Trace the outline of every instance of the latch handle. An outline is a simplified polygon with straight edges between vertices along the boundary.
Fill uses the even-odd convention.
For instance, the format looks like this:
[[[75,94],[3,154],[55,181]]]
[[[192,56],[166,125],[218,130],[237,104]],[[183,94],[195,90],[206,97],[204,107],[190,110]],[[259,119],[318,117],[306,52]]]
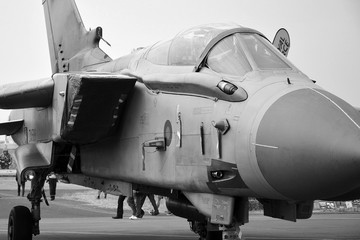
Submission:
[[[165,139],[164,137],[157,137],[153,140],[150,140],[143,143],[143,147],[154,147],[158,150],[166,151],[164,150],[166,150],[166,146]]]
[[[166,150],[166,145],[165,138],[163,137],[157,137],[153,140],[150,140],[143,143],[142,146],[142,157],[143,167],[143,171],[145,171],[145,147],[154,147],[157,149],[155,150],[164,151]]]

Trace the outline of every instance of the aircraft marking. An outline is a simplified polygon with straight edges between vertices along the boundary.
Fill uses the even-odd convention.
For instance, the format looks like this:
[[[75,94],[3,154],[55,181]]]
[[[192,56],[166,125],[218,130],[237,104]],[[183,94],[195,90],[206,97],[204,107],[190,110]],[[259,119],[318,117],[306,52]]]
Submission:
[[[346,112],[336,103],[328,97],[320,92],[315,90],[316,89],[310,88],[308,88],[322,96],[328,100],[336,106],[339,110],[343,112],[346,117],[352,122],[353,122],[355,126],[359,129],[360,129],[360,127]]]
[[[255,143],[253,143],[253,145],[263,147],[275,149],[278,149],[279,147],[267,145]]]
[[[172,126],[170,121],[168,120],[166,120],[164,127],[164,136],[166,140],[165,139],[166,143],[166,146],[170,146],[172,139]]]
[[[139,122],[140,120],[140,125],[146,126],[149,125],[149,114],[148,112],[144,112],[140,117]]]
[[[28,132],[29,142],[35,142],[37,138],[37,130],[35,129],[29,129]]]
[[[196,115],[205,114],[209,114],[213,113],[214,110],[213,107],[197,107],[193,109],[193,114]]]

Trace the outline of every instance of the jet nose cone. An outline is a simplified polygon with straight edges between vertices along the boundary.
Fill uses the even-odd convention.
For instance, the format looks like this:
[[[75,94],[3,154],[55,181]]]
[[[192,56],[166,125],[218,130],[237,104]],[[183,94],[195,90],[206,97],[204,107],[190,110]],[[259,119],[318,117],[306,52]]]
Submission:
[[[256,156],[260,170],[270,185],[281,194],[292,199],[323,199],[340,195],[360,186],[360,114],[351,106],[339,98],[325,91],[316,89],[302,89],[286,94],[269,107],[261,121],[256,136]]]

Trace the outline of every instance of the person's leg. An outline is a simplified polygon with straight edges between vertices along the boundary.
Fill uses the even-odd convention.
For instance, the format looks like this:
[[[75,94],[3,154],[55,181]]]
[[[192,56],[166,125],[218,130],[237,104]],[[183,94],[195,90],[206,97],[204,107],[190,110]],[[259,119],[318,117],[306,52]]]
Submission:
[[[24,197],[25,189],[25,182],[23,182],[22,184],[21,182],[22,193],[22,197]]]
[[[135,216],[136,214],[136,207],[134,199],[134,197],[130,196],[129,198],[128,196],[127,202],[129,206],[132,210],[132,215]]]
[[[52,200],[55,200],[56,193],[56,189],[57,181],[56,179],[49,179],[50,196],[51,201]]]
[[[157,195],[156,194],[157,200],[156,205],[158,209],[159,209],[161,201],[162,198],[163,200],[163,196]]]
[[[149,199],[153,207],[154,211],[150,213],[153,215],[158,215],[159,213],[159,212],[156,202],[154,198],[154,194],[148,194],[147,196]]]
[[[134,196],[135,200],[136,210],[136,215],[134,215],[138,218],[142,218],[144,214],[144,210],[143,212],[142,207],[144,203],[146,196],[144,193],[138,192],[136,193],[135,194],[135,198]]]
[[[125,200],[126,196],[120,195],[118,199],[117,213],[115,217],[112,218],[116,219],[122,219],[123,217],[123,201]]]

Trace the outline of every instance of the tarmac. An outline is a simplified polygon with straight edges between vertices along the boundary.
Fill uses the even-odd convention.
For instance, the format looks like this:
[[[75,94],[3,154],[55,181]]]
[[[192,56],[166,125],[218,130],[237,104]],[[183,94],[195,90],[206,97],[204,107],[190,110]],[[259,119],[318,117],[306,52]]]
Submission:
[[[100,200],[97,199],[97,191],[82,187],[60,183],[59,182],[55,201],[50,201],[50,207],[42,203],[40,227],[41,234],[32,239],[37,240],[54,240],[65,239],[69,240],[82,239],[93,240],[97,239],[148,240],[149,238],[163,240],[167,239],[176,240],[192,239],[197,240],[198,236],[190,231],[189,226],[186,220],[175,216],[169,216],[164,213],[164,205],[160,210],[161,214],[157,216],[146,215],[140,220],[128,220],[131,213],[126,205],[124,219],[115,220],[111,218],[115,213],[117,197],[109,195],[105,200],[102,195]],[[309,219],[299,221],[295,223],[266,217],[258,213],[251,213],[249,223],[242,227],[243,239],[254,240],[272,240],[276,239],[287,240],[360,240],[360,214],[337,213],[327,214],[315,214]],[[30,202],[24,197],[17,197],[16,183],[13,177],[1,177],[0,182],[0,239],[7,239],[7,227],[8,215],[12,207],[19,205],[30,206]],[[149,205],[145,205],[144,209],[148,211]]]

